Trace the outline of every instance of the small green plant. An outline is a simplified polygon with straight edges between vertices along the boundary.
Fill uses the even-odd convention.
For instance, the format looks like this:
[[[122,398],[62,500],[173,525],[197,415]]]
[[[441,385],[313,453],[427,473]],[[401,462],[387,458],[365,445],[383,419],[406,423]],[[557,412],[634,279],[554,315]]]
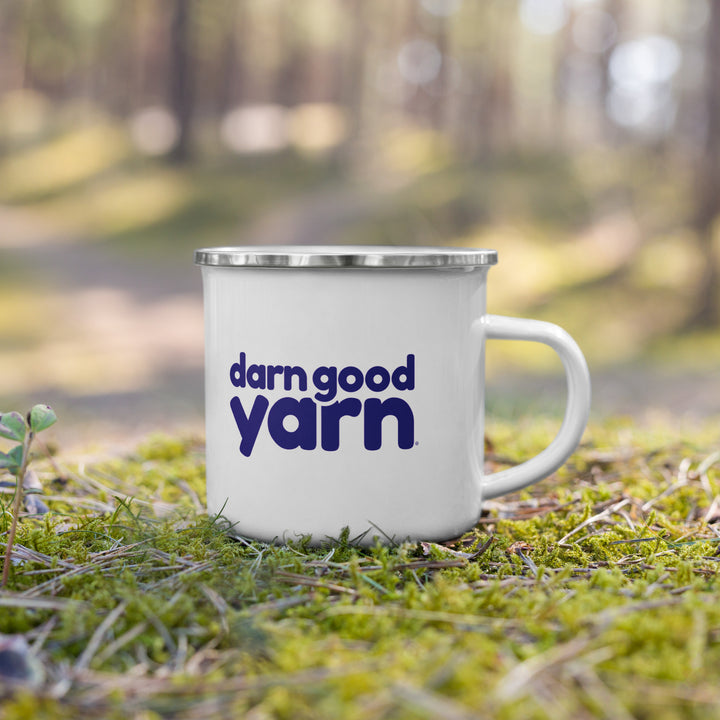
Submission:
[[[23,497],[23,484],[30,458],[30,448],[33,440],[38,433],[54,424],[57,418],[53,410],[49,406],[40,404],[33,407],[24,419],[20,413],[14,411],[0,414],[0,437],[19,443],[6,453],[0,452],[0,469],[4,469],[15,476],[15,490],[12,509],[12,519],[7,541],[4,559],[2,577],[0,587],[4,587],[7,582],[10,570],[12,549],[17,529],[17,524]]]

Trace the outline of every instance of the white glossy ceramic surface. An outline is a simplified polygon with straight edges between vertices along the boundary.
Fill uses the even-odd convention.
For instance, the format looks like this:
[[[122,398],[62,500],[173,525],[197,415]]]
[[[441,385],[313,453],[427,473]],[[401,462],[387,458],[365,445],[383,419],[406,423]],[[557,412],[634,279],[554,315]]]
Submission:
[[[208,254],[195,259],[202,264],[206,323],[206,441],[208,510],[234,522],[233,533],[266,541],[293,539],[310,533],[314,543],[337,537],[347,525],[351,538],[442,540],[458,536],[477,522],[483,499],[521,488],[555,471],[575,449],[589,414],[590,384],[585,360],[573,339],[555,325],[486,314],[486,278],[494,256],[479,256],[475,265],[453,262],[427,267],[362,266],[362,262],[341,266],[225,266]],[[559,353],[567,372],[569,393],[566,416],[557,438],[539,457],[495,475],[483,476],[484,341],[493,337],[547,343]]]

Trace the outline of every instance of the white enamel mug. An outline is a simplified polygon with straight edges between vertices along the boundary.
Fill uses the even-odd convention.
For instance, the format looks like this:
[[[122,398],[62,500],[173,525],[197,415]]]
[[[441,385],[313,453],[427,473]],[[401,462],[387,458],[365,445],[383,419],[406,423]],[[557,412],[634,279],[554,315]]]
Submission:
[[[227,517],[238,535],[269,541],[285,541],[311,535],[313,544],[338,537],[346,526],[357,542],[451,539],[460,535],[478,521],[483,500],[521,489],[550,474],[563,464],[579,443],[590,412],[590,382],[587,364],[575,341],[562,328],[546,322],[489,315],[486,311],[487,270],[498,261],[496,251],[437,247],[246,247],[197,249],[194,262],[202,267],[205,305],[207,511]],[[564,421],[555,439],[538,456],[494,474],[484,474],[484,349],[487,338],[542,342],[557,351],[565,368],[568,392]]]

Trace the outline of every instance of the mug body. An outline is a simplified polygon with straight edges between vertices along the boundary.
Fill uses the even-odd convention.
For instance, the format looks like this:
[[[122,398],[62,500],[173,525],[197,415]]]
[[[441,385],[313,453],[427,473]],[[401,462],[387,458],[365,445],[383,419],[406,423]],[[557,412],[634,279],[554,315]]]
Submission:
[[[452,538],[473,526],[480,514],[483,453],[483,405],[484,351],[482,337],[471,331],[472,323],[485,314],[487,270],[493,259],[463,266],[400,266],[351,262],[337,266],[251,263],[247,249],[239,266],[201,257],[206,314],[206,442],[208,511],[228,518],[237,534],[266,541],[286,541],[311,534],[314,543],[338,537],[346,526],[355,541]]]

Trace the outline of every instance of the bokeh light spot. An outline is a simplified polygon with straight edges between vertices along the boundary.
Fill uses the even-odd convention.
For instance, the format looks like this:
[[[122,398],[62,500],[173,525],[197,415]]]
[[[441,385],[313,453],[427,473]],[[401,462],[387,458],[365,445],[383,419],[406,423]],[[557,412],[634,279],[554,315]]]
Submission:
[[[676,42],[668,37],[660,35],[653,35],[619,44],[612,52],[609,63],[610,74],[613,82],[619,85],[632,86],[667,82],[672,78],[678,69],[681,59],[681,52]]]
[[[130,121],[130,131],[133,142],[139,151],[145,154],[153,156],[163,155],[173,148],[178,139],[179,129],[177,121],[172,113],[164,107],[154,106],[139,110]]]
[[[441,17],[449,17],[458,11],[462,4],[462,0],[421,0],[421,6],[430,14]]]
[[[520,20],[529,31],[538,35],[552,35],[562,29],[567,21],[568,11],[564,0],[522,0],[519,9]]]
[[[415,39],[402,46],[398,54],[397,62],[399,71],[404,79],[408,82],[415,85],[424,85],[431,82],[438,76],[442,63],[442,55],[437,47],[433,42],[423,39]]]
[[[288,142],[287,119],[287,111],[283,106],[273,104],[239,107],[229,112],[224,118],[221,124],[220,132],[222,140],[229,148],[238,153],[255,154],[274,152],[278,151],[287,146]]]

